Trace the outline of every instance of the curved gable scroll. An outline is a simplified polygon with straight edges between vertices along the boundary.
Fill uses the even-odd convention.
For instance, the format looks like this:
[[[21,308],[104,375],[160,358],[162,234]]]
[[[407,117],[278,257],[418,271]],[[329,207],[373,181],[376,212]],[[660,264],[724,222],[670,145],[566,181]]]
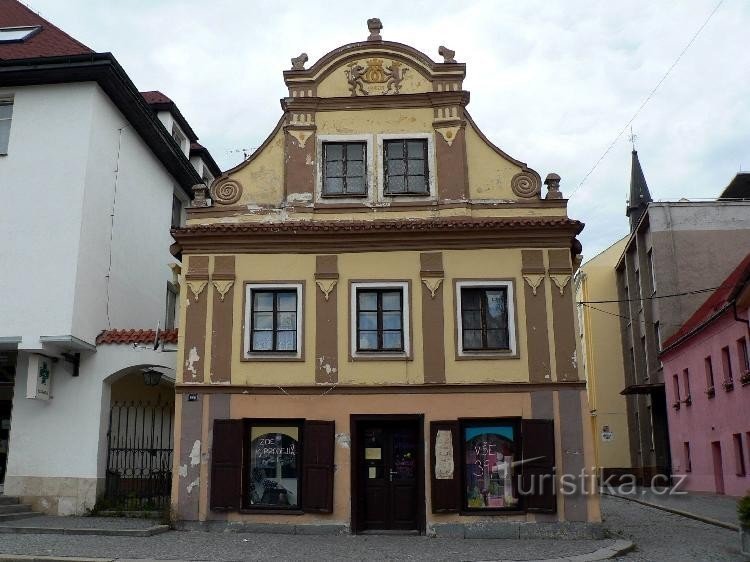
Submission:
[[[322,57],[309,69],[297,69],[285,71],[284,78],[291,97],[349,97],[422,93],[437,91],[462,91],[466,68],[465,64],[452,62],[436,63],[423,53],[403,43],[384,41],[367,41],[349,44],[333,50]]]

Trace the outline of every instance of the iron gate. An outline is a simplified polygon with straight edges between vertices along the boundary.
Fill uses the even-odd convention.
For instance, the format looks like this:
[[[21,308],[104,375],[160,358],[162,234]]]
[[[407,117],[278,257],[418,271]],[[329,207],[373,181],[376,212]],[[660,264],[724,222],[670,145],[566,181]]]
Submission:
[[[109,422],[105,498],[112,508],[131,510],[161,509],[169,506],[172,476],[174,403],[128,402],[115,402],[111,405]]]

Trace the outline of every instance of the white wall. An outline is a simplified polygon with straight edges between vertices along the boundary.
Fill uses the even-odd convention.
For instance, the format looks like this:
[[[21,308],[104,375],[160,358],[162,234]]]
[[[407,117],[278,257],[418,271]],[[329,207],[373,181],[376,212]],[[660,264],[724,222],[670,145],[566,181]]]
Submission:
[[[43,86],[32,86],[14,89],[0,88],[0,94],[15,94],[8,155],[0,157],[0,241],[0,295],[0,337],[22,336],[25,344],[33,345],[39,336],[70,334],[73,314],[76,269],[87,158],[92,117],[91,111],[95,85],[90,83]]]
[[[167,264],[174,261],[169,253],[172,195],[175,188],[172,178],[96,83],[0,88],[0,94],[14,94],[14,106],[8,156],[0,156],[0,237],[4,242],[0,247],[0,294],[13,297],[0,299],[0,337],[23,337],[21,348],[37,348],[39,336],[72,335],[91,344],[103,328],[151,328],[164,319],[166,284],[172,277]],[[111,267],[109,286],[109,321],[107,315],[107,280],[111,250]],[[114,227],[111,231],[111,215],[114,207]]]

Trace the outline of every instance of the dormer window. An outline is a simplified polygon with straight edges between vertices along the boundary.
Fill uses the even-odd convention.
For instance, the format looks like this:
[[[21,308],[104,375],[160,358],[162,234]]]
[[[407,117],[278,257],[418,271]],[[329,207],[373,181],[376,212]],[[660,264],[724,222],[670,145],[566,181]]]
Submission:
[[[399,139],[384,141],[384,194],[388,196],[409,195],[429,195],[428,148],[427,139]]]
[[[41,30],[41,26],[20,26],[18,27],[8,27],[0,28],[0,43],[8,43],[23,42],[31,37]]]
[[[366,167],[366,142],[323,142],[323,185],[322,196],[327,197],[363,197],[367,195]]]

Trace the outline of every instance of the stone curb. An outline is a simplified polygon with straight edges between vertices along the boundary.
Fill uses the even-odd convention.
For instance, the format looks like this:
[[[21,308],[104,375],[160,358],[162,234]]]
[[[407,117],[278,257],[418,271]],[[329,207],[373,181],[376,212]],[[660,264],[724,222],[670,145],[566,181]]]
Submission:
[[[622,539],[618,539],[610,546],[600,548],[590,553],[559,558],[532,560],[516,560],[504,559],[491,562],[592,562],[610,559],[621,556],[631,551],[635,548],[635,544],[630,541]]]
[[[722,521],[697,514],[662,505],[632,497],[608,493],[609,492],[600,492],[612,497],[630,501],[643,505],[685,517],[716,526],[735,531],[739,531],[739,526]]]
[[[166,532],[170,529],[168,525],[159,525],[144,529],[112,529],[90,528],[69,528],[47,527],[24,527],[0,526],[0,534],[43,534],[76,535],[113,536],[136,537],[148,537]],[[0,561],[5,560],[0,557]]]

